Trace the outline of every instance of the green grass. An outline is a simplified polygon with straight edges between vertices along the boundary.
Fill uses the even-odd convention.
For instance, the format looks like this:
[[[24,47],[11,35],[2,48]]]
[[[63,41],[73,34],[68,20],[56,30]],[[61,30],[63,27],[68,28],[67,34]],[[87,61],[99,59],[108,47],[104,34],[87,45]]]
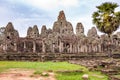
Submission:
[[[35,74],[41,74],[41,72],[47,71],[51,71],[56,72],[56,71],[69,70],[81,70],[84,72],[77,72],[67,73],[63,73],[59,72],[59,73],[57,72],[56,75],[57,80],[82,80],[81,77],[83,74],[88,74],[90,76],[90,80],[109,80],[107,79],[108,77],[104,75],[99,72],[89,72],[88,69],[82,66],[77,65],[68,63],[69,62],[27,62],[11,61],[0,61],[0,72],[4,71],[4,70],[13,68],[28,69],[34,69],[35,71],[34,75]]]
[[[77,65],[66,63],[68,62],[24,62],[10,61],[0,61],[0,71],[2,71],[4,69],[17,68],[32,69],[43,71],[50,71],[51,69],[51,71],[66,70],[73,70],[84,69],[86,68]]]
[[[89,75],[89,80],[108,80],[108,77],[106,75],[102,74],[100,73],[102,72],[98,72],[94,71],[94,72],[85,71],[82,73],[77,72],[69,73],[60,73],[57,75],[57,79],[60,80],[83,80],[82,77],[82,75],[87,74]]]

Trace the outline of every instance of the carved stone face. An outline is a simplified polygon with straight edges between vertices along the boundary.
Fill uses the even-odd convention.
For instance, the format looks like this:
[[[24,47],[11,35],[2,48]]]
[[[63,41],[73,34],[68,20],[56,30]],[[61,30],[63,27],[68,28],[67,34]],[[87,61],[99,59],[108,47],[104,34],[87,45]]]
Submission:
[[[5,31],[7,32],[11,32],[15,30],[14,27],[11,22],[9,22],[6,27]]]
[[[80,33],[84,33],[84,29],[81,25],[79,28],[80,29],[78,29]]]
[[[53,27],[53,31],[58,33],[61,34],[73,34],[74,32],[73,31],[73,27],[71,23],[67,21],[65,16],[64,11],[60,11],[58,16],[58,20],[54,23]]]
[[[43,25],[41,31],[41,33],[47,30],[46,25]]]
[[[90,37],[98,37],[97,31],[95,27],[92,27],[88,32],[87,36]]]
[[[65,11],[61,11],[59,12],[58,21],[62,20],[66,20],[66,18],[64,12]]]
[[[27,33],[27,37],[32,38],[39,37],[39,31],[37,25],[34,25],[33,28],[31,27],[28,28]]]
[[[76,34],[79,35],[84,34],[84,28],[82,24],[83,23],[77,23],[76,30]]]

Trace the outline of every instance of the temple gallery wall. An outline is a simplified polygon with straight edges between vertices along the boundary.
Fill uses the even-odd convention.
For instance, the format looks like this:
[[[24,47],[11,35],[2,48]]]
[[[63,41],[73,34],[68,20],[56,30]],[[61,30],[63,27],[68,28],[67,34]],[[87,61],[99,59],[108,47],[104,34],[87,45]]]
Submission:
[[[41,29],[41,33],[40,34],[37,25],[35,25],[32,27],[30,27],[28,28],[26,37],[19,37],[19,33],[16,29],[15,30],[13,25],[10,21],[5,28],[1,28],[1,31],[3,31],[1,34],[0,47],[0,51],[3,52],[15,52],[22,53],[27,52],[27,53],[31,52],[36,53],[73,53],[96,53],[100,52],[102,53],[108,51],[120,51],[120,32],[117,33],[113,35],[112,36],[110,41],[106,35],[101,35],[101,36],[97,34],[97,31],[95,27],[93,27],[88,31],[87,36],[85,36],[84,31],[84,26],[79,21],[76,26],[76,35],[73,31],[73,27],[71,23],[67,21],[65,16],[64,11],[60,11],[58,17],[57,16],[57,21],[54,22],[52,29],[47,29],[47,28],[44,24]]]

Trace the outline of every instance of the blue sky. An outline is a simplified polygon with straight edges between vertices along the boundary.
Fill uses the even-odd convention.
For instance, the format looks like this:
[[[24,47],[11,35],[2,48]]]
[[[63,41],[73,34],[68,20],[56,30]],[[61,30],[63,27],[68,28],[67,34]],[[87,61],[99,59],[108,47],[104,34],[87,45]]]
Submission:
[[[46,25],[48,29],[53,27],[53,23],[57,20],[57,18],[59,11],[64,10],[67,20],[68,21],[72,23],[75,32],[76,25],[78,22],[82,22],[83,25],[85,30],[85,35],[89,31],[87,30],[96,25],[94,25],[92,24],[92,20],[91,16],[93,12],[97,10],[96,7],[97,6],[104,2],[114,2],[120,5],[120,1],[120,0],[0,0],[0,27],[6,26],[8,22],[12,22],[16,30],[18,30],[21,37],[25,37],[27,33],[27,30],[29,26],[37,25],[40,31],[42,25]],[[120,11],[120,6],[116,9],[116,11]],[[117,30],[120,31],[120,28]],[[97,33],[101,34],[100,32]]]

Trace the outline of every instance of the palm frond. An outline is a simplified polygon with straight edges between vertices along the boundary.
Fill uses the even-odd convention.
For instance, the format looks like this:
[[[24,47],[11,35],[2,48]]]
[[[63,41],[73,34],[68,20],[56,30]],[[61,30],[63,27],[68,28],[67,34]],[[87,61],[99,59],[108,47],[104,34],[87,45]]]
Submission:
[[[116,3],[108,2],[104,2],[106,3],[102,3],[99,7],[98,5],[97,8],[98,10],[92,14],[93,20],[93,24],[95,24],[97,26],[98,30],[109,35],[111,34],[119,28],[120,22],[120,10],[119,12],[115,12],[115,8],[119,7],[118,6],[118,4]]]

